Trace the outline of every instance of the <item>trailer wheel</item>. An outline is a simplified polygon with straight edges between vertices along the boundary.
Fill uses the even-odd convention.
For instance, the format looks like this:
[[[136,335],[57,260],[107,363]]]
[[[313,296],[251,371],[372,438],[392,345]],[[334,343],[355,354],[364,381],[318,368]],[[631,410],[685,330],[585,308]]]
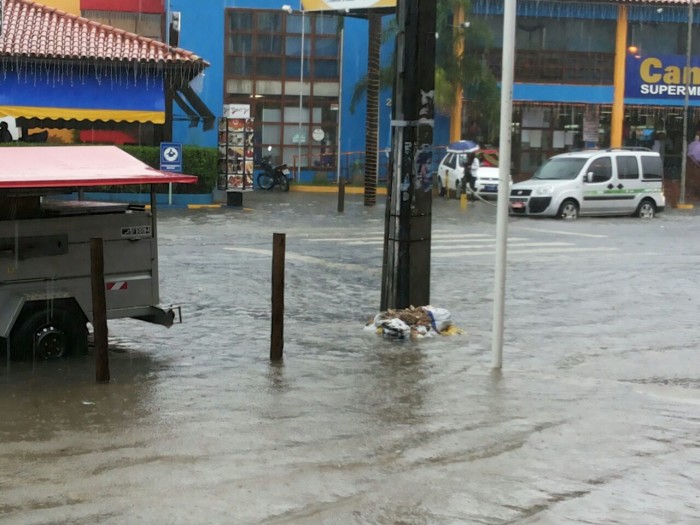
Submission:
[[[53,311],[44,307],[37,309],[30,309],[13,329],[10,338],[10,347],[11,357],[16,360],[30,360],[34,357],[41,360],[57,359],[71,355],[85,355],[87,351],[87,327],[81,315],[67,309],[54,307]]]

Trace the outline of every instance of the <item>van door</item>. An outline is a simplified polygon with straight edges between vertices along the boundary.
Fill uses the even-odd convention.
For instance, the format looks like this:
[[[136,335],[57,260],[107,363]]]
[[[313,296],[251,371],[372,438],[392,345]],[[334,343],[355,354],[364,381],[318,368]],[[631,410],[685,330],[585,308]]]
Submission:
[[[617,175],[617,179],[613,193],[617,192],[617,197],[613,203],[615,208],[610,212],[618,212],[626,214],[632,214],[636,209],[641,199],[640,170],[638,155],[618,155],[615,160]]]
[[[615,187],[613,184],[612,163],[610,156],[604,156],[593,159],[585,169],[583,184],[583,196],[580,213],[585,214],[601,214],[610,213],[610,209],[614,209],[612,204],[614,196],[611,192]]]

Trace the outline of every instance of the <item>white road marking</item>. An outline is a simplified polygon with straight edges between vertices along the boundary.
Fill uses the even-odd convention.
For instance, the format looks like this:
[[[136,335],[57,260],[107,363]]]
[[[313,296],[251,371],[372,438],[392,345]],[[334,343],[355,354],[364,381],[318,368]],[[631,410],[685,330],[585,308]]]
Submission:
[[[554,248],[526,249],[522,250],[518,249],[509,249],[507,253],[511,255],[540,254],[551,254],[558,255],[572,253],[578,253],[582,252],[591,253],[618,252],[618,248],[611,247],[591,248],[563,247],[561,248]],[[495,254],[495,249],[487,251],[473,251],[442,253],[436,253],[434,258],[456,258],[460,257],[465,258],[477,256],[487,255],[491,256]]]
[[[563,247],[576,246],[572,243],[560,242],[553,242],[545,243],[533,242],[531,243],[516,243],[509,246],[509,251],[512,249],[518,249],[521,247],[556,247],[560,246]],[[469,250],[493,248],[492,244],[488,245],[463,245],[445,246],[443,245],[431,246],[432,251],[463,249]],[[466,253],[471,253],[468,250]]]
[[[560,235],[568,235],[584,237],[593,238],[608,238],[609,236],[605,235],[574,232],[569,232],[565,231],[544,229],[532,228],[518,228],[518,230],[532,231],[541,232]]]
[[[364,265],[348,263],[339,263],[330,261],[320,258],[307,256],[287,251],[285,254],[285,260],[292,260],[332,268],[344,270],[351,270],[366,271],[367,267]],[[224,247],[224,250],[229,251],[234,251],[262,255],[272,257],[272,250],[240,247]]]

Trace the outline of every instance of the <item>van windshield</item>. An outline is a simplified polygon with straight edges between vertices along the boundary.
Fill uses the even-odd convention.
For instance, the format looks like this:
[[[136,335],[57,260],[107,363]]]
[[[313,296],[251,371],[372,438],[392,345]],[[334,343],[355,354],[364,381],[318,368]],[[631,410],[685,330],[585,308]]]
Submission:
[[[552,158],[545,162],[534,174],[533,179],[544,180],[571,180],[575,179],[586,162],[587,158]]]

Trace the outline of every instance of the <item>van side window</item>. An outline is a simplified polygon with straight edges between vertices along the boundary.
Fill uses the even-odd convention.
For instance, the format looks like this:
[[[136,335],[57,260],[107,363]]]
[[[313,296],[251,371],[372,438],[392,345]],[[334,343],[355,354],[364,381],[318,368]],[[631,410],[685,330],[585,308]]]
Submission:
[[[610,157],[602,157],[594,160],[590,165],[586,173],[592,173],[591,182],[597,183],[609,181],[612,175],[612,165]]]
[[[642,180],[661,180],[663,177],[663,165],[660,156],[654,155],[645,155],[641,157],[642,163]]]
[[[450,168],[454,169],[456,165],[455,160],[456,156],[450,153],[445,163],[446,166]]]
[[[618,156],[616,160],[618,176],[619,179],[639,179],[639,167],[637,157],[633,156]]]

